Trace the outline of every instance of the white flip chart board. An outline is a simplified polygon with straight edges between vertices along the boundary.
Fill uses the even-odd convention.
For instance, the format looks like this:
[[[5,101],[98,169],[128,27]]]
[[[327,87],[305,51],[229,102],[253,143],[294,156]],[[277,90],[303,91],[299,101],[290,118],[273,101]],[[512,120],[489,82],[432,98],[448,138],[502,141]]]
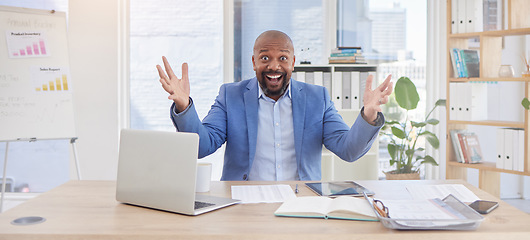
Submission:
[[[73,94],[74,86],[70,77],[65,13],[31,9],[0,6],[0,140],[12,140],[29,138],[46,139],[75,137],[73,105]]]

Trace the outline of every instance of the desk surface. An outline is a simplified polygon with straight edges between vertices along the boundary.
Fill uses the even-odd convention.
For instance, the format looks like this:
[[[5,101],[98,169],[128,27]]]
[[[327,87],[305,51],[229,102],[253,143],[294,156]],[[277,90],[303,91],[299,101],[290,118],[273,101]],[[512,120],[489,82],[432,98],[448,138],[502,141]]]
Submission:
[[[520,211],[495,197],[468,184],[458,181],[356,181],[375,192],[377,197],[386,198],[407,197],[405,186],[409,184],[463,183],[482,199],[500,201],[500,206],[490,214],[485,215],[485,219],[476,231],[402,231],[386,229],[378,222],[371,222],[323,219],[275,217],[273,213],[281,203],[257,204],[239,204],[194,217],[121,204],[115,200],[115,181],[72,181],[0,214],[0,239],[175,239],[316,239],[398,239],[402,240],[425,239],[450,239],[456,237],[460,239],[528,239],[530,235],[530,215]],[[230,186],[246,184],[277,184],[273,182],[212,182],[210,195],[223,196],[230,196]],[[25,216],[40,216],[48,219],[43,223],[24,226],[10,225],[11,220]],[[298,183],[301,196],[314,194],[301,182],[286,182],[293,187]]]

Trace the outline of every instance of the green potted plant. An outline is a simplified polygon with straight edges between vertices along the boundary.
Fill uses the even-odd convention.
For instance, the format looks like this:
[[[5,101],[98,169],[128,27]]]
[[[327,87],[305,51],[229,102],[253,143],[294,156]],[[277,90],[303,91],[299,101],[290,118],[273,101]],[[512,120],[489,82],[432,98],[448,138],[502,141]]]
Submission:
[[[416,108],[420,99],[415,84],[407,77],[400,77],[396,83],[394,92],[395,100],[401,109],[405,109],[404,120],[392,120],[386,121],[383,130],[380,134],[388,136],[390,140],[387,146],[388,152],[390,156],[390,163],[395,169],[385,173],[387,179],[419,179],[419,167],[423,164],[431,164],[437,166],[439,165],[433,157],[424,153],[425,149],[416,145],[419,138],[425,138],[433,148],[438,149],[440,144],[437,136],[424,128],[428,125],[437,125],[440,121],[433,118],[429,118],[433,111],[439,106],[445,106],[446,99],[438,100],[422,122],[417,122],[410,120],[407,112]]]

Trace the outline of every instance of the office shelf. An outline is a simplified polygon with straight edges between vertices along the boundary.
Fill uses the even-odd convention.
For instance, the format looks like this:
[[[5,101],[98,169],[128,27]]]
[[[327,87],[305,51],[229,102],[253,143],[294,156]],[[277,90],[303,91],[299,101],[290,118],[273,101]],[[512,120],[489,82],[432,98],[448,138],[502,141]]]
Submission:
[[[529,131],[530,127],[529,113],[521,107],[521,111],[524,111],[524,122],[496,121],[463,121],[451,120],[448,111],[446,118],[447,125],[446,174],[446,178],[451,179],[467,179],[467,168],[479,169],[479,187],[484,190],[496,196],[500,196],[500,173],[507,173],[519,175],[530,176],[529,145]],[[524,84],[525,97],[529,99],[530,82],[530,78],[517,77],[511,78],[502,78],[498,77],[498,71],[501,64],[501,60],[503,45],[503,38],[507,36],[530,35],[530,8],[525,0],[507,0],[507,29],[503,30],[463,33],[451,33],[451,12],[452,6],[456,1],[448,0],[447,11],[447,83],[447,95],[450,96],[450,83],[463,82],[519,82]],[[524,172],[497,168],[495,162],[484,162],[476,164],[457,163],[455,151],[452,144],[449,132],[454,129],[465,129],[470,125],[474,125],[498,127],[519,128],[524,129]],[[479,49],[480,63],[479,65],[481,78],[455,78],[450,55],[449,50],[453,48],[468,49],[468,40],[478,38],[480,43]],[[522,56],[507,56],[513,59],[520,59]],[[449,110],[450,99],[448,97],[447,106]],[[495,141],[495,139],[486,139],[486,141]]]

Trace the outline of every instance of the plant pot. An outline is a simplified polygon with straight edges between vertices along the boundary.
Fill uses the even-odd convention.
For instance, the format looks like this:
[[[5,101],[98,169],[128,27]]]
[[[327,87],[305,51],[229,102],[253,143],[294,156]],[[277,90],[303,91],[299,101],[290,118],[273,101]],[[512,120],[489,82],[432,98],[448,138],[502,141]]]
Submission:
[[[414,173],[394,173],[395,171],[394,169],[393,171],[385,172],[386,180],[420,180],[420,175],[419,171]]]

